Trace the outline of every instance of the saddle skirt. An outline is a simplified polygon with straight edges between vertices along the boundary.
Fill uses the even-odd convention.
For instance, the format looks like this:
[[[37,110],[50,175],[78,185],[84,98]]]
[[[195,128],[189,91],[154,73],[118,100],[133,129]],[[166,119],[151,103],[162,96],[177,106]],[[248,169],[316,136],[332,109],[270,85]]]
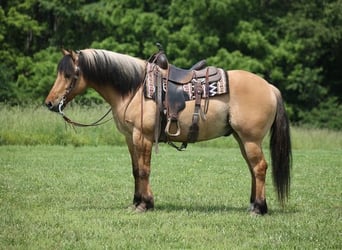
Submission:
[[[175,84],[181,86],[184,94],[186,98],[184,99],[187,101],[193,100],[196,98],[195,91],[195,83],[201,83],[202,89],[202,93],[201,98],[206,98],[227,93],[229,91],[228,86],[228,80],[227,73],[223,69],[210,66],[199,71],[193,70],[188,70],[188,75],[180,80],[174,81],[174,78],[170,78],[166,75],[158,76],[163,70],[157,65],[153,63],[147,63],[146,79],[145,86],[145,97],[151,99],[156,100],[156,85],[158,81],[162,80],[163,92],[163,97],[167,91],[168,80],[170,84]],[[173,72],[169,72],[171,76]],[[173,66],[176,70],[179,69]]]

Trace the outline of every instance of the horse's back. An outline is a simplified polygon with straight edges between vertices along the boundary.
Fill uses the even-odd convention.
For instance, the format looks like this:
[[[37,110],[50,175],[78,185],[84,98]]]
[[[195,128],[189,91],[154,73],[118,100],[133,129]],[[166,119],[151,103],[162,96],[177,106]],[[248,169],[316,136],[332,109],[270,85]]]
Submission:
[[[276,112],[277,102],[275,87],[269,84],[266,80],[255,74],[241,70],[233,70],[227,72],[229,76],[229,90],[230,98],[229,102],[230,122],[233,129],[242,136],[249,136],[263,138],[273,123]]]

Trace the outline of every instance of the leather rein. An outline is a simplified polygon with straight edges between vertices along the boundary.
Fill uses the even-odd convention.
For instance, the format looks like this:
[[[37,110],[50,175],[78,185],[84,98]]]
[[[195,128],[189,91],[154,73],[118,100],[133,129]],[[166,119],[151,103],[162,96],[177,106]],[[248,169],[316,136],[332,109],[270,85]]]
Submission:
[[[65,121],[73,126],[81,127],[85,127],[98,126],[108,122],[109,121],[113,119],[113,117],[110,118],[106,120],[104,120],[109,113],[110,113],[112,109],[110,107],[109,109],[101,118],[94,122],[89,124],[86,124],[73,121],[65,115],[63,111],[62,111],[66,98],[67,95],[75,88],[79,75],[80,70],[78,66],[76,66],[75,75],[74,75],[69,87],[68,88],[65,94],[61,100],[58,107],[58,111],[61,116],[62,114],[62,116]]]

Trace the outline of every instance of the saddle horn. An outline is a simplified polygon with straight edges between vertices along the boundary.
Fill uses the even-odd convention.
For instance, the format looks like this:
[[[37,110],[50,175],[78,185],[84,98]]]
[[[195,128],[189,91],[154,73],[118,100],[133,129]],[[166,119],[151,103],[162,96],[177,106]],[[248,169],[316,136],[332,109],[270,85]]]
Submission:
[[[155,63],[161,68],[166,70],[167,68],[168,70],[168,64],[169,66],[168,60],[166,56],[165,52],[161,44],[160,43],[156,43],[156,47],[157,46],[159,50],[158,53],[155,54]]]

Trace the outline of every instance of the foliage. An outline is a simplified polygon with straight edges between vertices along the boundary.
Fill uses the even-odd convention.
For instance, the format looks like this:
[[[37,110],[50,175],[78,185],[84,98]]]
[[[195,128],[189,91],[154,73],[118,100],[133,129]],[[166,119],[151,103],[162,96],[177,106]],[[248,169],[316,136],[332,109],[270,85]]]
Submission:
[[[311,127],[321,128],[326,127],[326,123],[331,128],[336,130],[341,129],[342,106],[341,104],[337,104],[337,99],[336,97],[332,97],[320,103],[317,107],[313,108],[312,112],[311,112],[307,114],[302,114],[303,120],[302,118],[302,123],[311,125]]]
[[[323,119],[314,119],[318,110],[325,118],[334,109],[340,107],[342,99],[341,85],[342,73],[339,67],[342,63],[342,2],[338,0],[267,1],[263,0],[192,0],[186,1],[174,0],[156,1],[118,0],[114,1],[102,0],[97,1],[89,0],[68,1],[46,0],[15,0],[0,2],[0,61],[0,102],[15,104],[27,103],[33,100],[42,101],[54,80],[56,66],[61,55],[58,51],[60,47],[70,48],[75,50],[90,47],[108,49],[142,58],[147,58],[156,51],[155,42],[162,43],[172,64],[182,67],[188,67],[204,57],[211,64],[228,69],[245,69],[261,75],[280,89],[286,101],[292,121],[296,123],[310,122],[317,126],[338,129],[342,129],[342,118],[332,121]],[[90,91],[79,100],[83,103],[101,102],[98,96]],[[319,105],[326,102],[329,104],[328,110]]]

